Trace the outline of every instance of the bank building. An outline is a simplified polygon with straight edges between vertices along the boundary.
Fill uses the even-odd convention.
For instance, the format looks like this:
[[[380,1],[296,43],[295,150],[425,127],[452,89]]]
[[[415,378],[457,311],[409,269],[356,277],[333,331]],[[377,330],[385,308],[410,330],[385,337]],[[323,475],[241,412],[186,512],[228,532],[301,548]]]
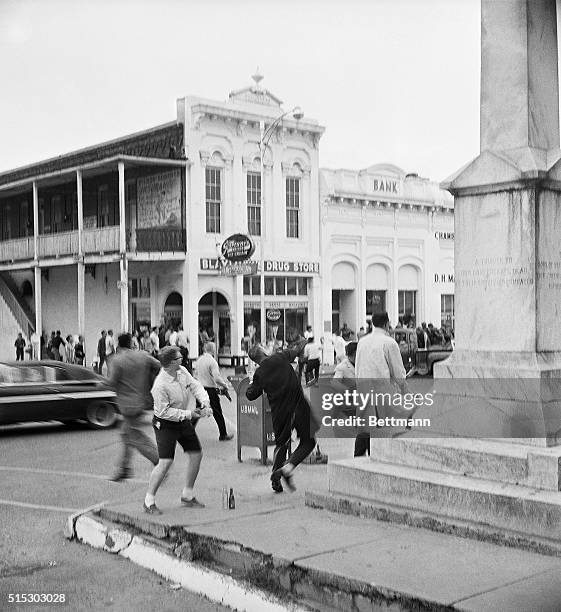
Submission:
[[[319,143],[325,128],[296,108],[285,110],[280,99],[262,86],[258,73],[250,86],[231,92],[225,102],[189,96],[178,100],[175,121],[0,174],[0,359],[13,359],[13,343],[19,330],[28,338],[34,330],[47,334],[53,331],[84,336],[88,365],[96,359],[97,340],[102,329],[118,331],[182,323],[190,339],[190,356],[197,356],[203,332],[215,335],[221,365],[238,364],[248,337],[265,338],[270,347],[283,345],[293,333],[311,324],[317,335],[328,335],[344,322],[356,331],[369,313],[386,308],[393,320],[406,313],[440,324],[441,317],[453,319],[453,199],[434,184],[389,165],[374,166],[363,171],[319,170]]]

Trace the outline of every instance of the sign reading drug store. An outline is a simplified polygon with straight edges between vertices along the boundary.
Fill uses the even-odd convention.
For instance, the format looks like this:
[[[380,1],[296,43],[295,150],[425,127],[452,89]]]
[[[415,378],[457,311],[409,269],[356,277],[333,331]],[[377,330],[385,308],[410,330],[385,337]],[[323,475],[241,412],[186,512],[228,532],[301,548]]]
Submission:
[[[233,262],[241,262],[246,261],[251,258],[255,249],[255,245],[251,239],[247,236],[242,234],[234,234],[226,239],[221,246],[221,252],[223,257],[227,260]]]

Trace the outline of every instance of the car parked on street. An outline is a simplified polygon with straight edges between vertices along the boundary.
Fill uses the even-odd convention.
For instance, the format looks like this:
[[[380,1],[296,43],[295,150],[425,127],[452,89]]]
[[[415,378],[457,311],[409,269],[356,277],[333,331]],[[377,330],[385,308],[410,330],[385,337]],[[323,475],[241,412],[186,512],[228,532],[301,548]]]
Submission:
[[[445,360],[452,353],[452,345],[445,346],[437,345],[430,346],[428,349],[419,349],[417,345],[417,337],[415,329],[405,328],[396,328],[391,331],[391,336],[395,339],[399,346],[404,366],[409,376],[416,374],[425,375],[432,375],[434,363]]]
[[[105,378],[81,366],[57,361],[20,361],[0,364],[0,425],[24,422],[57,421],[68,423],[82,420],[87,422],[92,428],[101,429],[113,426],[119,417],[115,394]]]

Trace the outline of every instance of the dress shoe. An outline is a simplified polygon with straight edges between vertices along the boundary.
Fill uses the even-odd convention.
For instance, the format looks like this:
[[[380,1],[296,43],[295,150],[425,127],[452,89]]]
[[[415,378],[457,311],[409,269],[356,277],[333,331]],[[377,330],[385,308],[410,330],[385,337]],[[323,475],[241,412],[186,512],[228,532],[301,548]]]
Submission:
[[[143,507],[144,511],[149,514],[156,515],[161,515],[163,514],[161,510],[157,507],[155,503],[154,503],[149,506],[147,506],[144,502]]]
[[[284,490],[282,485],[280,479],[271,479],[271,484],[272,488],[275,493],[282,493]]]
[[[187,507],[202,508],[206,507],[204,506],[206,505],[200,502],[194,497],[191,499],[187,499],[183,497],[181,497],[181,502],[182,506]]]
[[[219,437],[219,441],[228,441],[233,439],[234,435],[232,434],[227,434],[223,436],[221,436]]]
[[[109,480],[113,482],[121,482],[132,477],[132,473],[129,471],[122,471],[114,474]]]

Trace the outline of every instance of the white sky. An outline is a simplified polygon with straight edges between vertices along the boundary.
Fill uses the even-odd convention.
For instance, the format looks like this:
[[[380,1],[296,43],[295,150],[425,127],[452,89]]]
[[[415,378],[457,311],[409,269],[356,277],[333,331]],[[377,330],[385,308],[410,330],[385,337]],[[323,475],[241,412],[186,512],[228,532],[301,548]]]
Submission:
[[[230,91],[249,85],[257,65],[264,76],[263,86],[283,100],[285,110],[299,104],[307,116],[318,120],[327,129],[320,143],[320,163],[322,167],[359,169],[385,161],[440,182],[479,153],[480,0],[223,0],[89,0],[0,0],[0,172],[176,119],[175,99],[189,94],[225,101]]]

